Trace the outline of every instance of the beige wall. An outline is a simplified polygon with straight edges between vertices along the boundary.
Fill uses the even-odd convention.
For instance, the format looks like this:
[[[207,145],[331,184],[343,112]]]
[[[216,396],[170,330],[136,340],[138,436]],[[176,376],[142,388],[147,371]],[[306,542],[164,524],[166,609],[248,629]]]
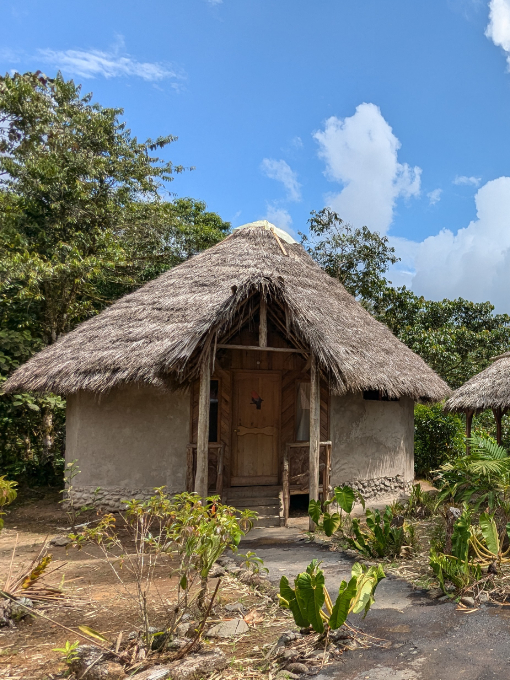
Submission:
[[[73,481],[78,488],[93,487],[145,490],[158,486],[166,485],[169,492],[185,491],[186,463],[186,449],[189,439],[190,397],[188,392],[171,393],[146,386],[131,385],[117,388],[105,395],[100,396],[89,392],[80,392],[68,397],[66,421],[66,461],[77,459],[81,472]]]
[[[332,444],[332,484],[336,485],[359,479],[366,480],[401,475],[406,483],[414,479],[414,402],[406,397],[394,402],[364,400],[361,393],[337,397],[331,397],[330,416],[330,433]]]

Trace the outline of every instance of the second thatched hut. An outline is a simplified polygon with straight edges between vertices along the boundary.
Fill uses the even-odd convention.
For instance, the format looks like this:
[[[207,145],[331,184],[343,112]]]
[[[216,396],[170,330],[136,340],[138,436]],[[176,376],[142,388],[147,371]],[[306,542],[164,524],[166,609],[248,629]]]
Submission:
[[[474,376],[454,392],[450,398],[446,401],[445,410],[451,412],[463,412],[466,417],[466,436],[470,438],[472,419],[474,415],[488,409],[493,411],[497,427],[497,442],[501,445],[502,431],[502,418],[510,408],[510,351],[490,359],[492,363],[485,369]]]

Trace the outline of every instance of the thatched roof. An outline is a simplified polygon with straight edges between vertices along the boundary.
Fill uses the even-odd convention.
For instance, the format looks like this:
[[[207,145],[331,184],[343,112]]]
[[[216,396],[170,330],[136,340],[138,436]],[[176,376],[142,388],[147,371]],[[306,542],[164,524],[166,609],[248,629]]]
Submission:
[[[269,300],[267,309],[277,306],[284,311],[284,324],[294,345],[315,353],[324,376],[328,378],[333,392],[339,394],[349,391],[382,390],[392,397],[408,395],[415,399],[440,400],[450,392],[447,386],[419,357],[393,336],[388,328],[375,320],[337,281],[327,275],[294,240],[283,232],[283,238],[276,238],[273,226],[264,221],[248,225],[235,231],[223,241],[169,271],[113,304],[97,316],[86,321],[35,356],[15,372],[3,387],[5,392],[38,391],[66,394],[81,390],[104,391],[122,383],[141,382],[159,386],[184,384],[197,376],[200,359],[207,350],[231,335],[233,326],[250,316],[250,306],[263,295]]]
[[[463,385],[455,391],[445,404],[445,410],[452,411],[472,411],[477,412],[487,409],[510,408],[510,351],[491,359],[491,365],[470,379]]]

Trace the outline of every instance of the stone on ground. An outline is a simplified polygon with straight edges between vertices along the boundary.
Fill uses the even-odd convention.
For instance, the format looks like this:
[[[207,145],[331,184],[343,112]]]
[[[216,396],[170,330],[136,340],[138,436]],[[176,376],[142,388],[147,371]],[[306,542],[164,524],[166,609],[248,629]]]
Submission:
[[[226,638],[242,634],[248,631],[249,627],[243,619],[234,619],[222,622],[212,627],[207,633],[207,637]]]
[[[172,664],[170,677],[174,680],[200,680],[205,674],[209,675],[213,671],[221,671],[227,666],[227,660],[224,653],[218,648],[211,649],[197,654],[192,654],[175,664]]]

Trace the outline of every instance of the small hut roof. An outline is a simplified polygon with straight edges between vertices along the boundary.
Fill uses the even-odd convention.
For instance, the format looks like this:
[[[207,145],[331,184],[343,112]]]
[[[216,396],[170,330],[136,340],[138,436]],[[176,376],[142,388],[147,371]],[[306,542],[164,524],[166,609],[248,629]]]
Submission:
[[[491,364],[485,369],[471,378],[463,385],[455,391],[445,404],[445,410],[452,411],[481,411],[487,409],[506,408],[510,407],[510,352],[491,358]]]
[[[424,361],[396,338],[385,325],[378,322],[334,279],[327,275],[291,237],[279,239],[269,223],[255,223],[236,230],[224,240],[122,298],[39,353],[16,371],[4,385],[4,392],[37,391],[67,394],[80,390],[103,391],[124,383],[141,382],[159,386],[184,384],[198,376],[200,358],[239,321],[239,310],[248,307],[257,290],[286,310],[288,328],[299,345],[314,352],[333,393],[342,394],[349,391],[382,390],[392,397],[409,396],[415,399],[437,401],[451,393],[446,384]]]

